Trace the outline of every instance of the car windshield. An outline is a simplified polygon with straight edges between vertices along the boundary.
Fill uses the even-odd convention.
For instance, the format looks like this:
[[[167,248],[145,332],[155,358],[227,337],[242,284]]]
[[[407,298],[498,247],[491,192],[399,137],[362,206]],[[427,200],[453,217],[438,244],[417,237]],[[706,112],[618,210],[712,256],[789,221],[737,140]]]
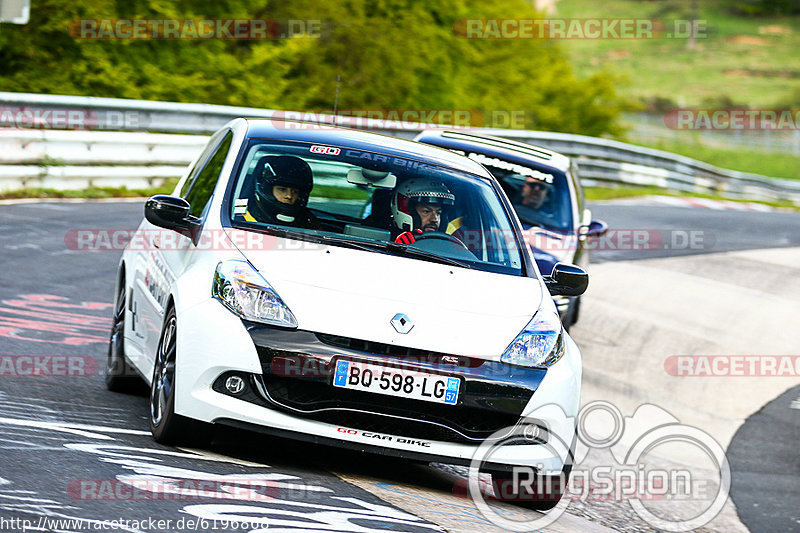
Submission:
[[[559,230],[569,230],[572,226],[572,213],[569,188],[566,177],[563,172],[539,170],[533,167],[480,154],[468,154],[471,158],[481,163],[497,178],[510,200],[525,229],[536,226]]]
[[[513,275],[523,275],[522,262],[516,234],[495,190],[488,181],[453,169],[414,160],[360,150],[293,142],[251,141],[234,185],[230,216],[234,226],[273,232],[290,237],[396,255],[468,268]]]

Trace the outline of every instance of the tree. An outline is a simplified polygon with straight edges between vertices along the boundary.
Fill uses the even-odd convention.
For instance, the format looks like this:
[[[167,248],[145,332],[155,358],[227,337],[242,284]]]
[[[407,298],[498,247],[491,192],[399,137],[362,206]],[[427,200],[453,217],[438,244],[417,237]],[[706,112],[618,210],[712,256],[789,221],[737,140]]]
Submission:
[[[501,0],[490,2],[444,0],[434,4],[421,0],[300,0],[293,2],[267,0],[256,6],[244,0],[201,0],[166,3],[159,0],[111,1],[40,0],[33,6],[29,25],[5,29],[0,34],[0,90],[210,103],[293,110],[332,110],[338,76],[341,80],[338,107],[347,110],[393,109],[436,110],[476,110],[488,117],[498,110],[523,114],[524,120],[514,126],[598,135],[618,132],[617,117],[628,105],[614,92],[618,80],[604,73],[581,81],[575,75],[563,51],[556,43],[540,40],[465,39],[453,30],[460,19],[529,18],[539,16],[525,0]],[[86,40],[75,37],[75,23],[81,19],[173,19],[232,18],[322,21],[321,34],[260,41],[212,40]]]

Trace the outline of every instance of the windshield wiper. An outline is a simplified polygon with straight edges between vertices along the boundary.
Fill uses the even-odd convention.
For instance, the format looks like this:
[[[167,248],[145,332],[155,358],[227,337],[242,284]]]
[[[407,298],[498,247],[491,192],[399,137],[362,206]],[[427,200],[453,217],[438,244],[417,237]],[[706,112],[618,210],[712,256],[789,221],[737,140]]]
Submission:
[[[434,262],[471,269],[470,265],[457,260],[394,242],[372,242],[327,235],[317,235],[269,225],[264,225],[254,229],[287,238],[338,245],[370,252],[378,251],[395,255],[408,255]]]
[[[353,239],[324,235],[320,236],[321,240],[326,243],[336,244],[366,251],[381,251],[385,250],[385,246],[380,243],[367,242]]]
[[[471,266],[460,261],[398,243],[394,242],[369,242],[339,237],[327,236],[321,236],[322,240],[327,243],[337,244],[367,251],[376,251],[387,252],[393,255],[408,255],[434,262],[471,269]]]
[[[325,235],[321,235],[314,233],[308,233],[278,226],[266,224],[260,224],[255,230],[282,237],[310,242],[316,242],[336,244],[353,248],[369,251],[373,251],[376,249],[383,250],[382,245]]]
[[[422,250],[414,247],[394,242],[387,242],[385,247],[388,251],[395,252],[406,255],[410,255],[431,261],[469,269],[473,268],[468,264],[458,260]]]

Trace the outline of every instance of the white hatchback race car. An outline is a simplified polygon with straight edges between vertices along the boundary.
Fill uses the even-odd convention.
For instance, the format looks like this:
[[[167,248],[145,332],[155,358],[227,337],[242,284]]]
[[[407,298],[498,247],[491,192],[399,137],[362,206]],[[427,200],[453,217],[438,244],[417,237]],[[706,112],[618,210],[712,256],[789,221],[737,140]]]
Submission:
[[[503,441],[479,466],[500,481],[517,465],[549,472],[569,471],[569,450],[574,444],[581,380],[581,353],[561,325],[551,294],[579,295],[587,288],[587,274],[573,265],[558,265],[550,276],[542,277],[521,235],[519,220],[497,181],[482,165],[447,150],[370,133],[294,122],[236,119],[217,132],[170,196],[155,196],[146,202],[144,219],[122,255],[117,282],[114,324],[108,353],[107,386],[114,391],[126,389],[141,376],[150,386],[150,429],[158,442],[178,445],[207,436],[212,426],[232,426],[295,439],[418,460],[469,465],[482,443]],[[565,415],[549,417],[548,405]],[[556,451],[552,442],[567,443]]]

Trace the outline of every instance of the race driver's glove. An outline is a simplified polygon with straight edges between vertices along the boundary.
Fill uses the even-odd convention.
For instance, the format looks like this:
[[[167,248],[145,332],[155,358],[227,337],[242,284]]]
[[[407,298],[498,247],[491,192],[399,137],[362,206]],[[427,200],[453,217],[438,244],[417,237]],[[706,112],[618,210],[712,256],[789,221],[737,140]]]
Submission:
[[[412,231],[401,233],[395,240],[395,242],[407,245],[410,245],[416,241],[415,235],[419,235],[423,233],[422,230],[417,229]]]

